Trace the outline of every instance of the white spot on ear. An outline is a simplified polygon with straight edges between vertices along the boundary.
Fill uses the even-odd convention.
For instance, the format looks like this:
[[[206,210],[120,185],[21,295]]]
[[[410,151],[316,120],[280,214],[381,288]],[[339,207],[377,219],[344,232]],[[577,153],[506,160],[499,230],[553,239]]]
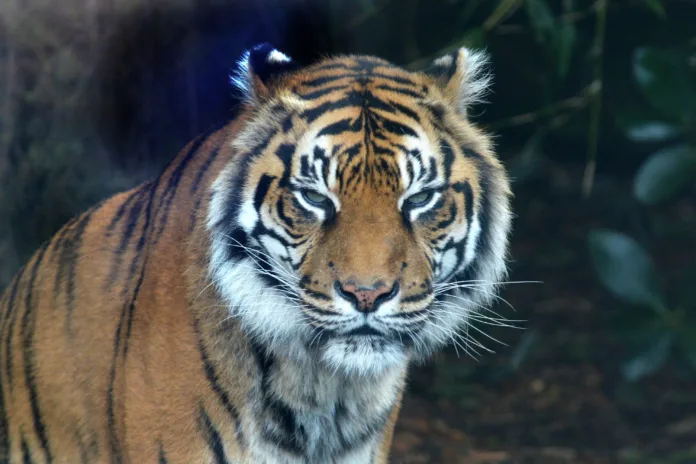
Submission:
[[[279,51],[274,49],[268,54],[267,61],[270,63],[278,63],[291,62],[291,59],[286,55]]]
[[[446,55],[434,60],[433,64],[439,67],[449,67],[452,63],[452,56],[450,55]]]

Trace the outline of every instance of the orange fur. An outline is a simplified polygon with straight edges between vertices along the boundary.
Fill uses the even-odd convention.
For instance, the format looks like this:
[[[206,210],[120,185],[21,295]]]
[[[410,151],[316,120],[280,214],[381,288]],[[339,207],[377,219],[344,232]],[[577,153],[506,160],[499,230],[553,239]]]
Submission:
[[[247,440],[256,433],[243,419],[254,414],[247,400],[256,378],[253,349],[208,276],[210,237],[206,225],[211,185],[239,154],[233,145],[247,125],[264,125],[274,117],[268,109],[274,102],[289,107],[306,104],[296,97],[306,80],[341,75],[342,70],[308,68],[264,89],[263,98],[275,99],[259,110],[249,106],[233,122],[189,144],[156,180],[110,198],[67,224],[30,260],[6,290],[0,308],[0,462],[131,462],[217,462],[219,447],[233,463],[253,459]],[[397,211],[389,212],[398,195],[393,184],[372,189],[362,184],[352,198],[344,198],[341,214],[346,218],[325,235],[312,235],[313,252],[304,267],[317,277],[313,285],[319,290],[329,288],[333,279],[372,282],[378,278],[420,284],[429,280],[428,263],[417,242],[411,241]],[[464,143],[483,157],[505,196],[509,195],[507,181],[485,135],[448,109],[444,118],[453,128],[452,142]],[[375,86],[408,76],[430,90],[427,98],[443,106],[451,98],[428,76],[386,67]],[[386,463],[405,381],[405,371],[399,373],[399,395],[381,432],[381,444],[373,462]],[[247,177],[253,186],[264,173],[281,176],[285,168],[273,154],[282,139],[269,145],[264,163],[253,165]],[[452,164],[453,178],[470,180],[475,196],[479,194],[478,168],[461,157]],[[296,118],[286,139],[298,143],[306,127]],[[346,117],[348,109],[322,115],[317,124],[325,125]],[[441,129],[427,121],[427,110],[420,109],[425,134],[435,134]],[[387,92],[388,97],[404,106],[414,107],[411,99]],[[277,190],[268,195],[292,208],[290,199]],[[464,210],[460,199],[447,199]],[[328,97],[311,102],[318,108]],[[325,269],[330,261],[335,267],[333,274]],[[446,219],[446,209],[435,218]],[[416,285],[404,291],[417,292]]]

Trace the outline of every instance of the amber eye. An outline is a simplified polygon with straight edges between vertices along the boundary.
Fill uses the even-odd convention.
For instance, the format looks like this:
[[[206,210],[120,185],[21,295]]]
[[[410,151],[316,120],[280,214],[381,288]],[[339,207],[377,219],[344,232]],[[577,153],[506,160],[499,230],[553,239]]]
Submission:
[[[428,203],[432,198],[435,193],[431,190],[429,191],[423,191],[413,195],[407,198],[404,202],[410,207],[419,207],[424,205]]]
[[[326,207],[332,204],[331,200],[327,197],[315,191],[309,190],[303,190],[302,193],[303,198],[312,205],[320,207]]]

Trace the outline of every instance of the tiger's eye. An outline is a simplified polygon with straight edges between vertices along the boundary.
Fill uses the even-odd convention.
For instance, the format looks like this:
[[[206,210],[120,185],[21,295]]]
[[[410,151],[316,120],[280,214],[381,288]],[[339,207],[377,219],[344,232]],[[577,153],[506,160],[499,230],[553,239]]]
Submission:
[[[409,206],[414,207],[422,206],[429,202],[432,198],[434,194],[432,191],[425,191],[418,193],[411,196],[406,199],[406,202]]]
[[[306,190],[302,192],[302,194],[305,200],[314,205],[322,207],[327,205],[330,201],[328,197],[317,192],[310,190]]]

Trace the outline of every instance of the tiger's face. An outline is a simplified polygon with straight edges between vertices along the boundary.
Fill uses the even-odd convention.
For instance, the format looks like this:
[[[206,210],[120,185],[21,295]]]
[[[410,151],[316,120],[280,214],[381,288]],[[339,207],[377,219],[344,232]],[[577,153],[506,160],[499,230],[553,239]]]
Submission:
[[[350,372],[375,373],[427,354],[456,336],[473,310],[489,301],[505,270],[504,260],[510,217],[508,206],[509,188],[503,169],[490,151],[489,139],[466,120],[465,108],[486,88],[481,73],[481,56],[463,49],[434,62],[426,72],[410,73],[373,57],[345,57],[323,61],[306,69],[294,69],[289,58],[266,46],[252,51],[242,63],[240,82],[248,92],[249,115],[243,131],[232,142],[238,152],[214,184],[208,224],[212,237],[211,276],[234,314],[252,336],[272,349],[294,356],[313,351],[328,366]],[[282,73],[272,74],[273,67],[281,67]]]

